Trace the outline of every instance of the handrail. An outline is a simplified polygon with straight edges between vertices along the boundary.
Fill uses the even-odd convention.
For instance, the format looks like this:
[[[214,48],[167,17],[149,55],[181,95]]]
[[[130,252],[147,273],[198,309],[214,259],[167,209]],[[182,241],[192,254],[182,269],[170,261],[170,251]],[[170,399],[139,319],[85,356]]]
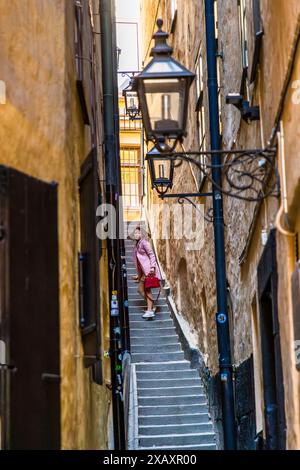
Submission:
[[[126,351],[123,356],[122,367],[122,371],[123,393],[123,399],[124,419],[125,441],[126,450],[128,447],[128,439],[129,417],[130,400],[131,380],[131,357],[130,353]]]

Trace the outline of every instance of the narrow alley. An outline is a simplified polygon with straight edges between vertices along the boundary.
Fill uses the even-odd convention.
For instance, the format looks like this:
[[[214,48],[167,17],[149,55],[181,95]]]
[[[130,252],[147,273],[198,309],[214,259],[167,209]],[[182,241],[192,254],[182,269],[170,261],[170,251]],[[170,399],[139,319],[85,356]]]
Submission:
[[[38,459],[40,450],[52,466],[62,458],[74,464],[120,464],[132,467],[148,463],[224,465],[228,463],[281,465],[283,459],[297,459],[300,451],[300,191],[300,0],[0,0],[0,451],[27,451],[23,454],[0,452],[0,459]]]

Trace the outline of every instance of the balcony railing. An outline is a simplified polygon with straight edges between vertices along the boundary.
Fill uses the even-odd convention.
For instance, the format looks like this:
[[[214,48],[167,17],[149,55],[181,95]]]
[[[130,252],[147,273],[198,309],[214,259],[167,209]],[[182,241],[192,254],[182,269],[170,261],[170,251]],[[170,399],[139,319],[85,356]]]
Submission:
[[[142,129],[142,122],[141,118],[132,120],[127,117],[129,116],[124,115],[120,115],[119,123],[120,127],[120,131],[138,131]]]

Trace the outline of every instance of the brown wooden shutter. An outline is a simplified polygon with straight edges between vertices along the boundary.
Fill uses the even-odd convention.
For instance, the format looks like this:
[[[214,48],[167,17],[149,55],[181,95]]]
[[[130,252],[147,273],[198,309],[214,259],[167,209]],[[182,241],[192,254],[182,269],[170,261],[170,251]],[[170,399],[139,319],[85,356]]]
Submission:
[[[100,248],[99,240],[96,235],[96,211],[99,199],[99,183],[97,171],[97,160],[96,151],[92,150],[81,167],[81,175],[79,181],[80,205],[81,252],[79,256],[80,260],[79,266],[80,280],[79,278],[80,290],[80,323],[84,348],[85,360],[85,366],[87,367],[95,363],[101,359],[101,330],[100,317],[99,268]]]
[[[6,449],[60,449],[60,383],[59,314],[58,251],[57,216],[57,185],[46,183],[9,168],[0,167],[0,223],[1,227],[0,248],[0,265],[1,269],[0,286],[0,339],[5,342],[6,350],[5,365],[1,367],[1,391],[2,447]]]
[[[84,124],[89,125],[91,124],[93,116],[92,115],[91,103],[92,99],[91,95],[93,86],[92,77],[93,49],[93,38],[89,6],[89,2],[83,1],[80,6],[76,1],[74,5],[75,11],[75,41],[76,67],[77,76],[76,83],[80,103],[82,112],[82,116]]]

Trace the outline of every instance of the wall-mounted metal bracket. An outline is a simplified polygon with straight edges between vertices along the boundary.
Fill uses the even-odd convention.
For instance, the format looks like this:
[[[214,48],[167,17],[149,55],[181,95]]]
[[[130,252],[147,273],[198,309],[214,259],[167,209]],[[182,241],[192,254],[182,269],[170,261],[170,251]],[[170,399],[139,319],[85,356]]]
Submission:
[[[231,104],[237,108],[241,113],[242,119],[248,123],[252,121],[259,120],[260,118],[259,106],[250,106],[250,102],[248,100],[244,100],[242,95],[237,93],[229,93],[226,97],[226,104]]]

